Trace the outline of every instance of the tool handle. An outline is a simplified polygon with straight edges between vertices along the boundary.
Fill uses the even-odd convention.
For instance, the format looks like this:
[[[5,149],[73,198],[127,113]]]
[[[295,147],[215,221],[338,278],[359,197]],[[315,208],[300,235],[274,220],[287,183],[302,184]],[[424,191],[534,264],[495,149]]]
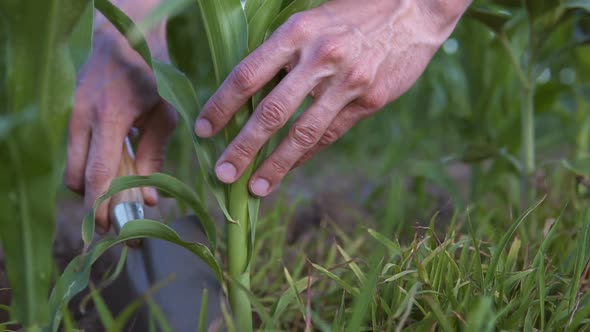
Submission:
[[[121,191],[110,198],[109,213],[111,223],[118,234],[125,224],[131,220],[144,219],[144,202],[142,193],[140,188],[132,188]],[[117,175],[118,177],[132,175],[136,175],[135,160],[133,151],[128,137],[126,137],[122,150],[121,159]],[[138,240],[132,240],[127,242],[128,245],[134,247],[139,246],[141,242]]]

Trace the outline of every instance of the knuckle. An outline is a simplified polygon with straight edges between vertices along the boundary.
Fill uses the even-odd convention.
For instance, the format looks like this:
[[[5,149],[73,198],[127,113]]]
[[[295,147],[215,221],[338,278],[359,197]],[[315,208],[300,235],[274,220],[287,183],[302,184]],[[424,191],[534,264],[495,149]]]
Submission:
[[[211,119],[220,118],[226,118],[230,116],[229,111],[228,113],[227,108],[223,107],[218,97],[214,96],[208,101],[206,106],[204,110],[205,113],[209,113],[212,114]]]
[[[255,113],[257,116],[257,120],[261,126],[265,129],[269,131],[273,131],[279,128],[286,122],[287,118],[287,112],[283,102],[276,98],[271,98],[267,100],[262,102],[261,106],[260,111]]]
[[[271,159],[270,160],[270,167],[272,171],[275,175],[281,175],[279,176],[286,174],[290,169],[290,168],[287,163],[283,160],[281,159],[273,158]]]
[[[104,108],[100,107],[95,109],[94,114],[95,112],[95,121],[97,125],[110,127],[113,126],[118,127],[121,123],[120,118],[119,120],[120,114],[111,107],[106,107]]]
[[[242,160],[246,160],[252,158],[254,154],[255,153],[253,148],[249,145],[242,142],[236,142],[234,146],[233,147],[233,152],[234,156]]]
[[[309,31],[310,27],[311,19],[309,14],[304,12],[300,12],[293,15],[289,18],[285,24],[284,28],[286,29],[287,34],[291,35],[296,39],[304,38],[309,35]]]
[[[318,144],[321,146],[325,146],[330,145],[337,141],[340,136],[338,132],[334,129],[328,129],[322,136]]]
[[[346,78],[344,84],[348,87],[354,89],[361,89],[369,87],[373,81],[373,75],[368,71],[364,69],[360,68],[354,68]]]
[[[256,78],[256,72],[253,67],[253,66],[246,62],[243,62],[237,66],[232,72],[232,81],[239,90],[243,92],[249,92],[255,84]]]
[[[323,41],[318,48],[317,53],[317,57],[320,62],[335,63],[340,63],[344,62],[347,53],[345,48],[339,38],[331,38]]]
[[[294,143],[298,146],[304,149],[308,149],[312,147],[316,144],[320,137],[321,133],[320,129],[317,125],[313,124],[309,124],[299,125],[295,124],[291,132],[291,138]]]
[[[86,169],[85,176],[85,182],[90,186],[98,186],[103,184],[108,181],[111,173],[111,171],[108,166],[104,163],[100,161],[94,161],[89,164]]]
[[[381,90],[375,90],[371,92],[360,98],[359,103],[364,107],[371,110],[378,110],[382,108],[386,105],[388,101],[386,96]]]

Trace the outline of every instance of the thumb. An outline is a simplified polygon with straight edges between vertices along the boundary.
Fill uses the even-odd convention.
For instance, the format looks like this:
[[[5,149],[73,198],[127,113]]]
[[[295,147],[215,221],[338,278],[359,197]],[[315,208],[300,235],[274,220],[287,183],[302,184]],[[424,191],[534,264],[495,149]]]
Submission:
[[[161,100],[147,116],[142,123],[140,128],[141,134],[137,148],[136,155],[136,168],[139,175],[149,175],[153,173],[161,171],[164,162],[167,145],[173,132],[176,127],[177,119],[177,115],[170,105]],[[156,205],[158,198],[155,188],[142,188],[142,192],[146,204],[152,206]]]

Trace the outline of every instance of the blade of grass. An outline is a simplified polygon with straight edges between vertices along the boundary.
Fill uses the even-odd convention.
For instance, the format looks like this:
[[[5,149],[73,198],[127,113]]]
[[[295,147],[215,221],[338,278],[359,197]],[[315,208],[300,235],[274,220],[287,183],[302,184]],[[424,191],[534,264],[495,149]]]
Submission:
[[[198,331],[201,332],[207,332],[207,321],[208,299],[208,289],[204,289],[203,292],[200,305],[201,305],[200,309],[199,318],[199,326]]]
[[[500,243],[495,250],[490,263],[486,272],[485,282],[486,288],[490,286],[496,273],[496,269],[502,253],[510,240],[513,236],[516,231],[526,218],[542,204],[546,197],[544,197],[530,208],[514,223],[510,227],[501,239]]]
[[[90,291],[90,295],[93,301],[101,322],[105,329],[110,329],[114,321],[113,317],[108,307],[92,283],[89,285]]]

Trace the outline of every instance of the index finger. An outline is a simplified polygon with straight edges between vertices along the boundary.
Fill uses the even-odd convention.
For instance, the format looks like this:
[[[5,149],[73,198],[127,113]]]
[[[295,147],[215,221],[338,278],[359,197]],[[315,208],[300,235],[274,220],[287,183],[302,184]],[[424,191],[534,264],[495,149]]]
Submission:
[[[292,43],[282,37],[283,33],[277,32],[267,41],[249,55],[236,66],[220,87],[206,103],[195,124],[195,132],[198,136],[206,138],[214,135],[226,125],[237,111],[258,91],[267,83],[283,68],[292,62],[295,52],[295,48]]]

